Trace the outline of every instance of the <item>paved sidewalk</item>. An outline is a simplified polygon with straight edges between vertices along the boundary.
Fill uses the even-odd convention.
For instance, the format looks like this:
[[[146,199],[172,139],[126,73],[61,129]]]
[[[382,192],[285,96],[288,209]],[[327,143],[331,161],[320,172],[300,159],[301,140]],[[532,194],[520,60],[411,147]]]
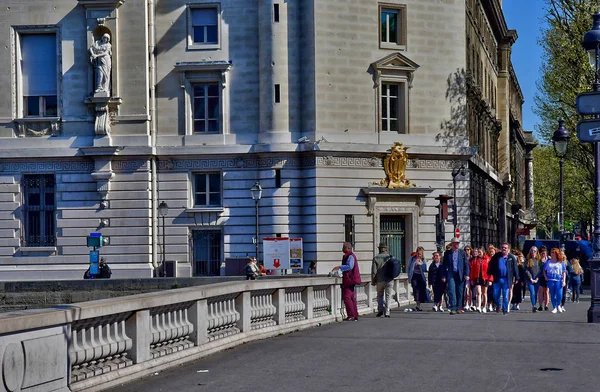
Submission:
[[[478,391],[537,391],[552,392],[600,390],[600,324],[586,324],[589,299],[587,295],[580,304],[567,303],[565,314],[553,314],[547,312],[531,313],[531,307],[524,302],[523,310],[504,315],[471,313],[451,316],[447,313],[433,313],[428,306],[424,312],[392,311],[392,318],[363,317],[360,321],[332,324],[266,340],[249,343],[114,389],[120,392],[143,392],[162,391],[177,392],[200,391],[223,392],[250,391],[284,392],[309,391],[428,391]]]

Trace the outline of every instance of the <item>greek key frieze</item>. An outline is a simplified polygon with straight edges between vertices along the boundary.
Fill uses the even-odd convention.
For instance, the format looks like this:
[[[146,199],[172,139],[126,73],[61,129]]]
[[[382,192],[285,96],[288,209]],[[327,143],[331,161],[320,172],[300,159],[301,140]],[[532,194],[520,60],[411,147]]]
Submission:
[[[92,172],[94,169],[94,163],[85,161],[65,161],[61,162],[55,161],[57,162],[5,162],[0,164],[0,172],[10,173],[15,172],[15,173],[22,172],[36,173],[45,172]]]
[[[115,171],[146,171],[150,169],[150,164],[148,160],[114,160],[111,164],[112,169]]]

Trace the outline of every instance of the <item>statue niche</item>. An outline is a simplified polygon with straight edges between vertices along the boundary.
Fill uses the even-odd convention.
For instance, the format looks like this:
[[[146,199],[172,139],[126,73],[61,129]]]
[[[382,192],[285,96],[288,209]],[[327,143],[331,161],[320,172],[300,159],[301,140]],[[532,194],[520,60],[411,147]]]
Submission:
[[[93,42],[88,50],[89,58],[93,71],[93,92],[91,96],[85,100],[87,104],[94,105],[95,119],[94,131],[96,136],[110,136],[111,128],[111,113],[115,113],[117,107],[120,103],[120,98],[112,96],[112,76],[113,50],[111,42],[111,31],[104,24],[104,20],[99,18],[98,22],[99,26],[93,31]]]
[[[99,97],[110,97],[110,89],[112,66],[112,47],[110,41],[110,37],[109,33],[104,33],[101,38],[93,43],[89,49],[90,57],[90,61],[94,69],[94,96]]]

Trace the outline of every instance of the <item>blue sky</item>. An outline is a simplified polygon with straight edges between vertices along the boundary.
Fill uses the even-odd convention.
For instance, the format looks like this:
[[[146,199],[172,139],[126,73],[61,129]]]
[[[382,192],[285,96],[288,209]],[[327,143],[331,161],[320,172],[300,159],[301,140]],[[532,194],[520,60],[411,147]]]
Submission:
[[[537,91],[536,83],[540,77],[540,71],[542,50],[538,43],[540,35],[540,29],[544,23],[543,19],[545,4],[545,0],[503,0],[502,4],[507,24],[509,29],[516,29],[519,37],[512,49],[512,60],[525,100],[523,107],[523,130],[534,130],[535,125],[539,123],[539,119],[533,112],[534,103],[533,99]]]

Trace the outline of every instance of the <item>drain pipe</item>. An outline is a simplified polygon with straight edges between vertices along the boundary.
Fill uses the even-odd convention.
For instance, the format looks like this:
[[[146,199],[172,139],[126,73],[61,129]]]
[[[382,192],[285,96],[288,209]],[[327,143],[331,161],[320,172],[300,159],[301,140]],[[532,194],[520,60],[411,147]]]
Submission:
[[[151,119],[150,124],[151,146],[152,153],[151,158],[151,204],[152,226],[152,264],[157,277],[158,275],[158,195],[157,168],[156,146],[157,138],[157,128],[156,123],[157,119],[156,112],[156,100],[155,89],[156,81],[155,32],[155,7],[154,0],[148,0],[147,4],[148,14],[149,56],[150,100],[150,107]]]

